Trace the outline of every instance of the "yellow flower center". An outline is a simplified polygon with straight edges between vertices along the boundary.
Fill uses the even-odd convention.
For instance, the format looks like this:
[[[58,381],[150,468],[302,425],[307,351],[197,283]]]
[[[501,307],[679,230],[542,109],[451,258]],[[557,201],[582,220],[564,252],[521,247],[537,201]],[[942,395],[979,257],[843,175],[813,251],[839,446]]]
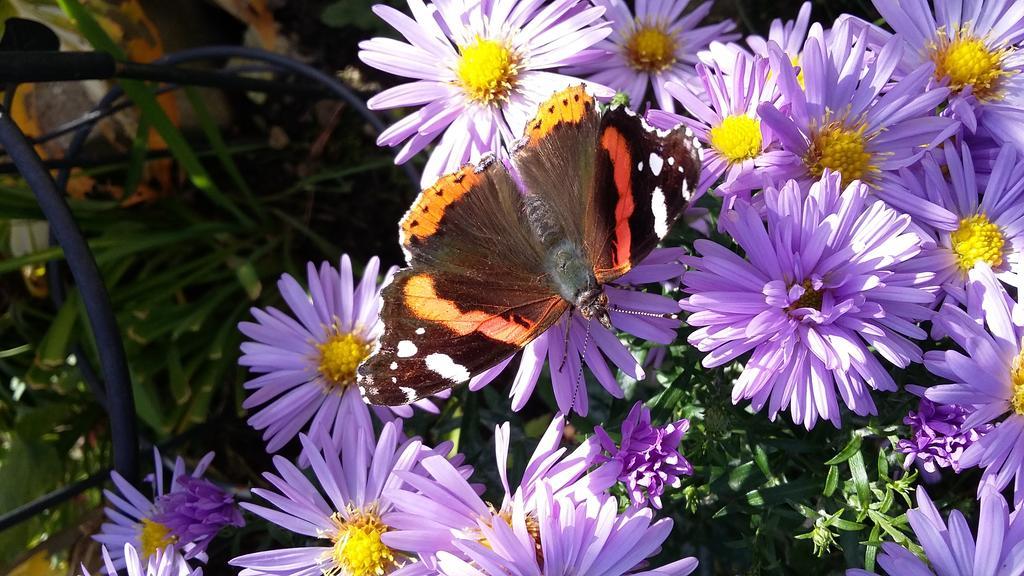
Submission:
[[[170,528],[163,524],[149,519],[142,519],[141,550],[143,558],[147,559],[156,552],[176,542],[176,538],[171,534]]]
[[[515,87],[519,71],[519,58],[505,43],[495,40],[484,39],[477,36],[474,42],[465,46],[460,46],[460,57],[456,71],[461,86],[472,100],[485,104],[493,104],[507,99]]]
[[[351,510],[347,520],[337,513],[332,516],[332,521],[338,529],[333,539],[334,544],[330,554],[331,566],[322,572],[327,576],[382,576],[401,566],[401,562],[397,560],[394,552],[382,542],[381,535],[388,531],[388,527],[382,522],[375,505],[363,510]]]
[[[991,267],[997,267],[1003,264],[1003,250],[1005,243],[1005,239],[999,227],[993,223],[983,214],[978,214],[961,220],[958,229],[951,234],[951,240],[953,251],[957,254],[958,265],[963,272],[970,271],[978,261],[987,263]]]
[[[972,93],[981,100],[997,95],[999,79],[1009,74],[1002,69],[1002,62],[1007,50],[990,50],[982,40],[960,30],[952,39],[945,37],[931,47],[931,56],[935,64],[935,76],[939,81],[949,77],[951,89],[958,91],[968,86],[972,86]]]
[[[863,123],[853,127],[847,127],[843,122],[832,122],[814,133],[805,162],[811,174],[816,178],[820,178],[826,168],[840,173],[844,182],[856,180],[865,180],[877,169],[871,164],[872,154],[867,149],[868,138],[864,134],[866,127]]]
[[[627,40],[625,44],[625,52],[630,65],[637,70],[652,73],[663,71],[673,65],[676,61],[676,51],[678,44],[675,38],[660,24],[638,24],[633,33]]]
[[[328,383],[337,388],[343,388],[354,381],[357,367],[370,353],[370,345],[351,333],[337,333],[329,338],[325,343],[318,345],[318,350],[320,351],[319,372]]]
[[[759,121],[746,115],[732,115],[723,119],[721,123],[710,130],[710,140],[713,147],[732,162],[737,162],[755,157],[761,152],[762,138]]]
[[[1013,395],[1011,401],[1011,405],[1016,414],[1020,415],[1024,415],[1024,349],[1013,361],[1011,365],[1011,380],[1013,388]]]
[[[811,280],[807,279],[800,284],[804,289],[804,293],[794,302],[784,309],[788,312],[802,308],[809,308],[820,311],[823,298],[822,291],[814,289]]]

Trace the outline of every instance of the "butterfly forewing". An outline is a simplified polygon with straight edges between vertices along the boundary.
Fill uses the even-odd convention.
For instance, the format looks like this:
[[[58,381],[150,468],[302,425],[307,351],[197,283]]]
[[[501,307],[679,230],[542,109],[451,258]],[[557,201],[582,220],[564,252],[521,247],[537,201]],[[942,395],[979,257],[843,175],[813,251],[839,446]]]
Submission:
[[[410,266],[400,271],[382,293],[384,331],[371,356],[359,369],[359,383],[371,403],[392,405],[408,403],[463,382],[510,356],[556,321],[568,304],[548,286],[543,268],[543,253],[525,221],[523,199],[502,164],[488,160],[444,177],[420,195],[400,225],[401,241]]]
[[[670,131],[655,130],[633,112],[623,107],[614,107],[603,114],[597,140],[593,188],[586,213],[585,240],[598,280],[603,283],[616,279],[648,255],[665,236],[687,207],[698,180],[700,168],[699,146],[690,130],[682,126]]]

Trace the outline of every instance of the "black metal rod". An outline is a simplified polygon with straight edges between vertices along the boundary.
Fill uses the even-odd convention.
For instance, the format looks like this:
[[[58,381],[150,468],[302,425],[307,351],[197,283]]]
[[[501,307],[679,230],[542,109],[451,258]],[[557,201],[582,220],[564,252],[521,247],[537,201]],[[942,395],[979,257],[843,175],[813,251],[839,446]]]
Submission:
[[[5,57],[0,60],[0,83],[26,83],[88,80],[93,79],[111,79],[117,71],[116,60],[109,54],[102,52],[58,52],[42,51],[36,52],[13,51],[4,53]]]
[[[315,84],[292,84],[212,70],[179,67],[161,63],[141,63],[115,60],[111,55],[103,52],[6,52],[0,62],[0,83],[38,83],[93,80],[127,79],[234,90],[327,96],[324,86]]]
[[[58,505],[91,488],[102,485],[109,475],[109,468],[100,473],[95,474],[77,482],[64,486],[33,501],[0,515],[0,533],[5,530],[31,518],[36,515],[54,506]]]
[[[0,143],[21,170],[21,175],[32,189],[57,241],[62,248],[67,262],[80,294],[99,350],[101,367],[107,390],[107,404],[113,448],[114,468],[133,484],[138,477],[138,442],[136,416],[133,395],[123,343],[106,288],[94,257],[61,192],[31,145],[5,109],[0,109]]]

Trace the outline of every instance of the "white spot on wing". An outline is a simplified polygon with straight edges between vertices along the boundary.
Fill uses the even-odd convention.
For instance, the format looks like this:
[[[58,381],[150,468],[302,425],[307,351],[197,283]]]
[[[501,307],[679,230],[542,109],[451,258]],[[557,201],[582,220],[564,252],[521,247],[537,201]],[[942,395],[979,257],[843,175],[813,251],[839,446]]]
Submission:
[[[427,368],[444,378],[457,383],[468,381],[471,375],[465,367],[455,362],[451,357],[446,354],[438,353],[433,353],[424,358]]]
[[[691,197],[691,192],[689,187],[688,180],[684,178],[681,185],[681,194],[685,200],[689,201]]]
[[[398,363],[396,362],[392,362],[389,367],[392,370],[396,370],[398,367]]]
[[[399,387],[399,390],[405,394],[405,399],[407,403],[411,403],[416,401],[419,397],[415,389],[408,387],[401,386],[403,387]]]
[[[670,156],[669,158],[668,156],[667,163],[671,166],[675,165],[675,161],[674,157]]]
[[[417,353],[417,348],[415,344],[408,340],[403,340],[398,343],[397,348],[397,356],[401,358],[405,358],[413,356]]]
[[[652,193],[651,207],[654,218],[654,230],[659,238],[663,238],[668,234],[667,207],[664,194],[660,187],[655,187]]]
[[[425,333],[425,329],[421,327],[415,330],[415,333],[418,335],[422,335]]]
[[[642,171],[644,167],[644,161],[643,163],[642,161],[638,163],[637,168],[638,171]]]
[[[656,154],[653,151],[650,155],[649,160],[650,166],[652,173],[656,176],[660,175],[664,163],[664,159]]]

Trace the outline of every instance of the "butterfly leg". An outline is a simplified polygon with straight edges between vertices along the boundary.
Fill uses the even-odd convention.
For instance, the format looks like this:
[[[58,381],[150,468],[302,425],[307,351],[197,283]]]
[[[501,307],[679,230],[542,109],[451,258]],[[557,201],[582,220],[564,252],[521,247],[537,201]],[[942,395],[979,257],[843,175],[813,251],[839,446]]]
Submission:
[[[568,357],[570,338],[570,331],[572,323],[572,315],[576,308],[573,305],[569,310],[566,316],[566,327],[564,333],[563,344],[564,342],[563,351],[563,356],[557,371],[561,372],[565,366]]]

